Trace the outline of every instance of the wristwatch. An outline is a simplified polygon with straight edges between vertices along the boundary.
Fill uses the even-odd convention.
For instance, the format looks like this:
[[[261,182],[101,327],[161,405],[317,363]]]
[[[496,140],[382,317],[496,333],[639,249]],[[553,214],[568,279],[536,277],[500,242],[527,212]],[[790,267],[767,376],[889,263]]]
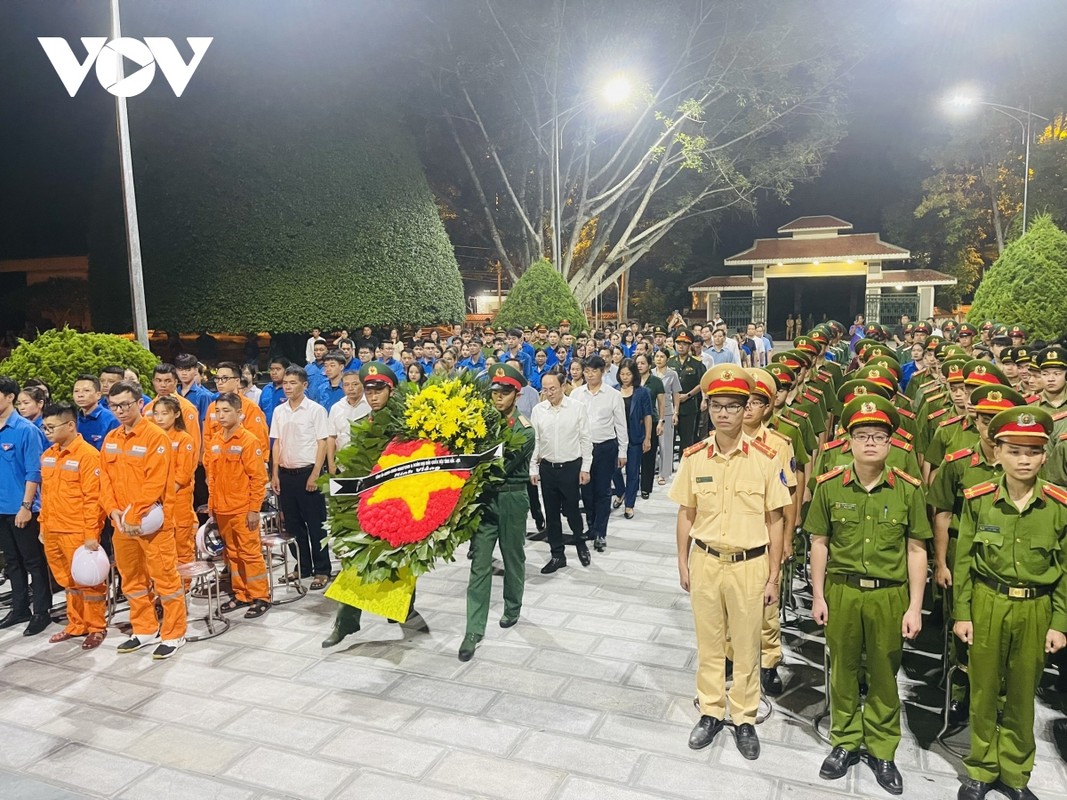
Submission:
[[[33,503],[24,501],[20,504],[23,509],[24,509],[28,511],[32,511],[32,504]]]

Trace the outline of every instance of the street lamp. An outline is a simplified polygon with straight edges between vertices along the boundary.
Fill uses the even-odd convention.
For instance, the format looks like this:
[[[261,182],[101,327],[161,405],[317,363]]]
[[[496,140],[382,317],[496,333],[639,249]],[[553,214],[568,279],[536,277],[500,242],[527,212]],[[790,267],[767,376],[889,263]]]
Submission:
[[[1022,129],[1025,142],[1023,195],[1022,226],[1022,233],[1025,234],[1027,229],[1029,168],[1031,133],[1031,120],[1035,117],[1047,123],[1049,119],[1040,115],[1033,113],[1031,109],[1031,98],[1028,97],[1028,104],[1026,109],[980,100],[964,94],[958,94],[949,99],[949,104],[954,107],[964,109],[980,106],[988,107],[999,113],[1012,119],[1019,123]],[[1012,112],[1017,112],[1025,115],[1025,120],[1021,118]]]
[[[562,273],[562,237],[561,224],[563,203],[560,170],[560,155],[562,148],[562,137],[566,124],[583,109],[599,97],[594,96],[562,112],[556,110],[556,99],[553,95],[553,136],[551,156],[552,166],[552,183],[551,187],[553,212],[552,227],[552,254],[556,269]],[[615,107],[620,106],[630,98],[634,90],[633,83],[624,74],[611,77],[601,88],[599,98],[609,105]],[[567,119],[560,120],[565,114]]]

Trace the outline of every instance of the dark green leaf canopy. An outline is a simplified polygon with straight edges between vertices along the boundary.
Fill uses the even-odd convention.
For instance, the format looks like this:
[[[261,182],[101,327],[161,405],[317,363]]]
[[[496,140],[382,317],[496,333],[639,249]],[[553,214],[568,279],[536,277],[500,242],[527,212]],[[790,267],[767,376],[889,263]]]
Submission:
[[[548,260],[541,260],[531,265],[513,286],[493,321],[494,326],[505,328],[534,326],[540,324],[556,328],[562,319],[567,319],[572,324],[572,330],[580,330],[585,327],[585,317],[568,284]]]

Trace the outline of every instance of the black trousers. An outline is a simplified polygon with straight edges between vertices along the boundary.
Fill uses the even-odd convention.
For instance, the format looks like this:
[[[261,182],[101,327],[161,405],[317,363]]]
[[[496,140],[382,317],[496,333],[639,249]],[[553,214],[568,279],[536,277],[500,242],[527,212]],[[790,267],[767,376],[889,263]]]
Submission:
[[[698,441],[697,437],[698,433],[699,413],[684,415],[679,415],[677,426],[678,435],[680,446],[683,451]]]
[[[590,473],[590,481],[580,488],[590,538],[605,538],[611,508],[611,485],[619,456],[619,447],[617,438],[602,442],[594,443]]]
[[[531,483],[527,483],[527,489],[530,509],[530,513],[535,523],[539,527],[545,523],[545,517],[542,511],[540,499],[538,493],[538,488]]]
[[[660,438],[655,432],[655,427],[654,425],[651,446],[648,452],[642,454],[640,466],[640,491],[644,494],[650,494],[652,490],[657,464],[657,456]]]
[[[45,615],[50,612],[52,596],[50,579],[43,547],[39,539],[38,516],[35,512],[24,528],[15,527],[15,515],[0,515],[0,548],[3,552],[11,588],[11,613],[21,615],[31,611],[31,595],[32,599],[32,614]]]
[[[579,482],[581,462],[581,458],[568,462],[564,462],[556,464],[542,460],[539,469],[539,479],[544,502],[547,540],[550,546],[552,558],[565,558],[565,550],[563,538],[561,514],[566,518],[576,545],[583,546],[583,525],[579,505],[580,486]]]
[[[280,497],[279,502],[287,533],[295,539],[296,548],[294,554],[299,556],[301,577],[308,577],[314,575],[332,575],[328,548],[324,547],[326,510],[325,499],[321,491],[307,492],[306,485],[312,474],[313,466],[295,469],[279,468]]]

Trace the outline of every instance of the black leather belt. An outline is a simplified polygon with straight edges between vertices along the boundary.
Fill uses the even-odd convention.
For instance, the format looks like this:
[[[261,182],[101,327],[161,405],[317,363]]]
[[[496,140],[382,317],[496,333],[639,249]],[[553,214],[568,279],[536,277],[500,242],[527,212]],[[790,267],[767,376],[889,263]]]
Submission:
[[[975,578],[986,586],[1000,594],[1013,599],[1033,599],[1052,594],[1054,590],[1054,585],[1038,586],[1013,586],[999,582],[991,578],[975,573]]]
[[[278,467],[279,473],[281,474],[294,475],[301,474],[313,471],[313,465],[308,465],[303,467],[293,468]]]
[[[767,552],[769,546],[765,545],[742,551],[731,553],[722,553],[710,547],[699,540],[693,539],[695,545],[720,561],[728,563],[740,562],[752,559],[760,556]]]
[[[560,469],[572,466],[581,462],[581,458],[566,462],[554,462],[543,459],[539,460],[539,466],[546,466],[552,469]]]
[[[874,578],[865,575],[855,574],[845,574],[835,576],[854,588],[858,588],[864,590],[869,590],[902,586],[904,582],[886,579]]]

